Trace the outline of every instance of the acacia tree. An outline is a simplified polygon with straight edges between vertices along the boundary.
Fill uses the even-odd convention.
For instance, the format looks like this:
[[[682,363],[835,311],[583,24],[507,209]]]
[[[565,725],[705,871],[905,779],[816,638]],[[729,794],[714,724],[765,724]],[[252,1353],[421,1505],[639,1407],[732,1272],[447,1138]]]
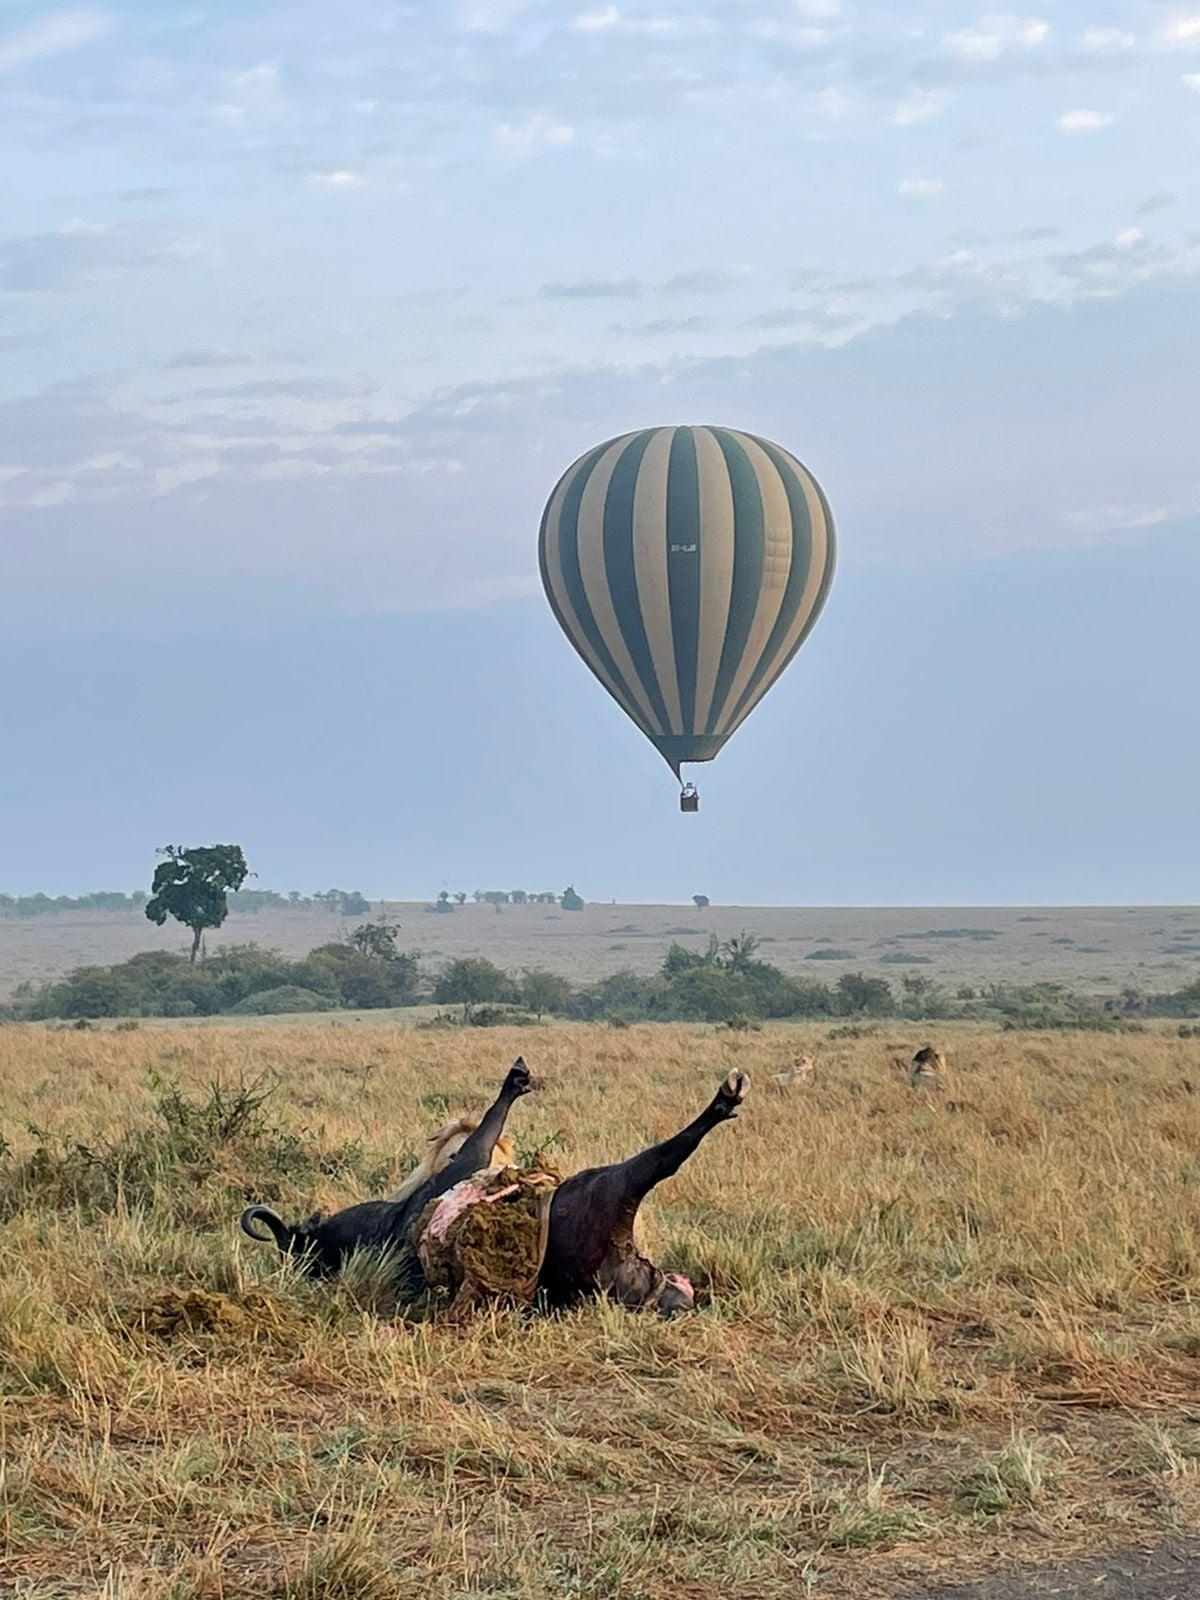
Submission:
[[[146,917],[161,927],[170,916],[191,929],[193,934],[190,959],[194,964],[205,929],[220,928],[228,914],[227,892],[239,890],[250,874],[242,848],[236,845],[215,845],[207,847],[168,846],[157,852],[165,858],[155,870],[150,896],[145,907]]]
[[[361,955],[384,960],[395,960],[399,954],[396,944],[396,936],[400,930],[399,925],[390,925],[382,922],[364,924],[355,929],[350,935],[349,942]]]

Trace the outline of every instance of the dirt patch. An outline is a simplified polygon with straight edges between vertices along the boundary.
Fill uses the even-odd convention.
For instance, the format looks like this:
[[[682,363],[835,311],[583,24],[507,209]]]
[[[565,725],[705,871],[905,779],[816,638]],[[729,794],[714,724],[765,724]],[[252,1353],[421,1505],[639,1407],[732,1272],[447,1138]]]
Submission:
[[[1149,1600],[1189,1600],[1200,1592],[1200,1545],[1171,1543],[1155,1549],[1115,1553],[1099,1559],[1045,1567],[1017,1569],[971,1585],[922,1591],[923,1600],[1033,1600],[1053,1596],[1060,1600]],[[912,1590],[906,1592],[906,1600],[916,1600]]]

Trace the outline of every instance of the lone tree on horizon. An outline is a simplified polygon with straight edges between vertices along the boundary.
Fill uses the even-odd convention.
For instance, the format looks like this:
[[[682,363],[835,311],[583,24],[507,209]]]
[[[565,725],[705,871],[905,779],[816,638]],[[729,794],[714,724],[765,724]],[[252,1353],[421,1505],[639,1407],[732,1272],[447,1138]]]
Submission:
[[[220,928],[228,914],[227,891],[238,891],[250,874],[242,848],[237,845],[215,845],[207,847],[166,846],[157,853],[165,857],[155,870],[150,897],[145,906],[146,917],[161,927],[170,916],[191,929],[193,934],[190,961],[195,962],[205,929]]]

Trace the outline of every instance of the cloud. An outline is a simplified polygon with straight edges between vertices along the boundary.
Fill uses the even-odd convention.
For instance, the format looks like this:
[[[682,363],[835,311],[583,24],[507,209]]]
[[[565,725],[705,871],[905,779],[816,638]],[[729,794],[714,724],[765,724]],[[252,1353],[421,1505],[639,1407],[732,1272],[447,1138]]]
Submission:
[[[1196,92],[1200,92],[1200,73],[1183,74],[1183,80],[1184,84]]]
[[[346,190],[364,187],[367,181],[363,174],[349,169],[333,169],[328,171],[314,173],[309,176],[308,181],[310,187],[328,190]]]
[[[1109,238],[1084,249],[1060,254],[1049,258],[1049,264],[1072,285],[1075,293],[1109,295],[1121,292],[1138,283],[1169,277],[1194,278],[1200,268],[1200,252],[1194,247],[1182,250],[1163,244],[1152,244],[1137,228],[1125,228]]]
[[[365,379],[265,379],[248,382],[226,389],[211,388],[198,391],[198,397],[237,400],[255,400],[274,399],[321,402],[336,400],[367,398],[374,394],[378,386],[375,382]]]
[[[213,109],[218,119],[232,126],[270,124],[281,120],[286,110],[286,101],[277,67],[273,63],[263,62],[252,68],[227,74],[225,80],[226,98]]]
[[[1065,520],[1070,527],[1085,533],[1099,533],[1131,531],[1159,526],[1172,519],[1175,514],[1169,506],[1149,504],[1138,505],[1108,504],[1069,512]]]
[[[526,160],[542,149],[564,147],[574,142],[575,130],[573,126],[543,113],[534,113],[517,123],[501,123],[492,131],[492,148],[503,158],[511,160]]]
[[[931,199],[940,194],[945,187],[942,180],[919,177],[903,179],[897,186],[897,192],[904,197],[922,199]]]
[[[10,34],[0,38],[0,71],[10,71],[36,61],[75,50],[99,38],[109,31],[111,22],[103,12],[95,10],[74,10],[51,13]]]
[[[785,307],[768,310],[757,314],[745,320],[742,326],[763,330],[772,330],[813,324],[822,320],[820,313],[798,308]]]
[[[667,336],[708,331],[713,325],[710,319],[694,316],[684,318],[659,318],[636,324],[616,324],[611,328],[614,333],[626,336]]]
[[[176,191],[170,186],[152,185],[123,190],[119,192],[118,197],[122,202],[131,203],[147,203],[160,201],[168,197]]]
[[[534,0],[464,0],[455,7],[454,19],[458,28],[468,32],[497,33],[506,30],[530,8]]]
[[[36,348],[48,342],[45,334],[31,330],[25,330],[20,332],[0,334],[0,350],[16,350],[32,348]]]
[[[1167,208],[1176,203],[1178,197],[1173,191],[1160,191],[1147,196],[1137,205],[1136,214],[1140,216],[1146,216]]]
[[[602,279],[546,283],[538,292],[539,298],[553,300],[604,300],[618,298],[632,298],[641,294],[643,286],[637,279]]]
[[[1068,135],[1083,135],[1099,131],[1111,125],[1114,120],[1113,114],[1087,109],[1079,109],[1062,114],[1058,119],[1057,125],[1060,131]]]
[[[1079,37],[1077,43],[1083,50],[1093,53],[1107,53],[1128,50],[1136,44],[1136,35],[1121,29],[1112,27],[1095,27],[1085,30]]]
[[[248,355],[220,350],[196,350],[182,352],[160,363],[164,370],[190,370],[221,369],[253,365],[255,359]]]
[[[73,287],[92,278],[135,269],[161,259],[172,246],[157,225],[131,221],[117,226],[74,219],[55,231],[0,240],[0,289],[12,292],[38,292]]]
[[[572,26],[579,31],[591,32],[602,31],[616,26],[621,21],[619,9],[614,5],[607,5],[595,10],[581,14],[574,19]]]
[[[1160,28],[1158,34],[1159,40],[1169,46],[1181,46],[1188,47],[1200,44],[1200,13],[1187,14],[1177,13],[1165,21]]]
[[[909,126],[929,121],[941,114],[949,102],[949,96],[946,91],[939,89],[918,89],[913,90],[895,109],[892,120],[896,126]]]
[[[844,120],[850,114],[851,102],[845,91],[835,85],[831,85],[818,92],[815,98],[816,106],[822,117],[829,121],[836,122]]]
[[[1034,49],[1046,43],[1050,35],[1050,25],[1042,19],[1022,17],[1011,14],[996,14],[983,17],[974,27],[943,34],[942,47],[950,54],[964,61],[976,63],[994,62],[1007,54]]]
[[[746,274],[712,269],[699,269],[677,273],[658,286],[658,292],[670,296],[708,295],[722,293],[737,287],[744,281]]]
[[[676,18],[661,16],[639,17],[627,17],[614,5],[608,4],[576,16],[572,24],[573,30],[586,33],[600,33],[617,30],[637,34],[664,34],[676,32],[681,26]]]

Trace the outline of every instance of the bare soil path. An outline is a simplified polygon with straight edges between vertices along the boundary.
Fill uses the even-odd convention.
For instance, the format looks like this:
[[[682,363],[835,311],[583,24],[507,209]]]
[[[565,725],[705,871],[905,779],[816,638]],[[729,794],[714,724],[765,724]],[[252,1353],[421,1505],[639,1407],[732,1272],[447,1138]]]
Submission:
[[[971,1584],[927,1591],[919,1600],[1039,1600],[1049,1596],[1059,1600],[1196,1600],[1200,1595],[1200,1544],[1172,1542],[1153,1549],[1106,1555],[1102,1558],[1033,1569],[1020,1569]],[[908,1600],[918,1600],[914,1593]]]

